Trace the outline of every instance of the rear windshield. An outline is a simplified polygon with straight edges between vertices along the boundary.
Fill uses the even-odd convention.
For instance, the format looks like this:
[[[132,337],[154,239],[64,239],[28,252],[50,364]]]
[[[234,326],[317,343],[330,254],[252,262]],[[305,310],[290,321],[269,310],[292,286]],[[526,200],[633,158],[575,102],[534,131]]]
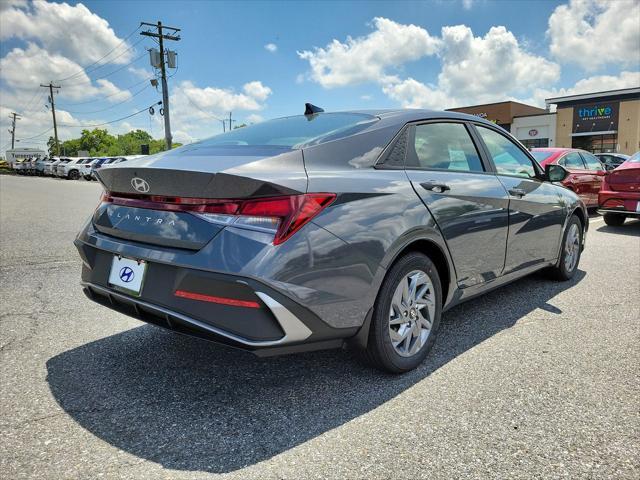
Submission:
[[[538,162],[541,162],[552,156],[553,152],[539,151],[532,151],[531,153]]]
[[[198,143],[204,146],[277,146],[295,149],[345,137],[363,130],[379,119],[371,115],[348,113],[323,113],[307,116],[303,115],[280,118],[237,129],[215,136]]]

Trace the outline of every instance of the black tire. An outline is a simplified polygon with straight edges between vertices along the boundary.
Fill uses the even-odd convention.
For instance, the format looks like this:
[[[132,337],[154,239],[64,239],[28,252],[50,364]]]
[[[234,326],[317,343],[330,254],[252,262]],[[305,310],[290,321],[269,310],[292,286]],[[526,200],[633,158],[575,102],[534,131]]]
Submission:
[[[576,215],[572,215],[567,225],[563,236],[560,257],[556,266],[552,267],[550,270],[551,276],[555,279],[561,281],[571,280],[577,271],[581,255],[583,234],[583,228],[582,223]],[[574,226],[577,227],[577,245],[574,249],[568,250],[566,248],[569,235],[570,235]],[[575,258],[575,262],[568,262],[569,252],[574,252],[577,257]]]
[[[80,176],[79,172],[76,170],[71,170],[68,175],[68,178],[72,180],[77,180]]]
[[[412,370],[422,363],[435,341],[440,321],[442,309],[442,288],[437,270],[432,261],[425,255],[415,252],[411,252],[398,259],[388,272],[383,282],[374,305],[367,347],[362,353],[364,360],[371,365],[381,370],[392,373],[402,373]],[[426,341],[418,351],[411,356],[401,356],[393,346],[389,330],[389,313],[391,308],[392,298],[401,281],[414,270],[425,272],[433,288],[435,308],[430,331]]]
[[[622,226],[626,220],[626,216],[624,214],[610,213],[604,213],[603,218],[606,225],[611,226]]]
[[[91,181],[92,180],[91,176],[87,175],[84,175],[84,179],[87,181]]]

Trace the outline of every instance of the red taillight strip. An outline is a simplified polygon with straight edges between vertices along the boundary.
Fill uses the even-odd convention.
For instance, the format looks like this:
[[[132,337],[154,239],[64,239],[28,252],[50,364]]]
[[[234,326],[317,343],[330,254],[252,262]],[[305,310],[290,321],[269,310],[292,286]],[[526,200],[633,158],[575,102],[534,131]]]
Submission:
[[[312,193],[273,197],[264,197],[244,199],[215,199],[184,197],[175,197],[152,195],[127,194],[104,192],[102,201],[117,205],[158,210],[201,213],[277,218],[281,221],[274,237],[274,245],[278,245],[284,242],[294,234],[336,199],[336,193]]]
[[[260,304],[253,301],[248,301],[215,296],[206,295],[182,290],[176,290],[174,293],[175,296],[188,299],[233,306],[251,308],[260,308]]]

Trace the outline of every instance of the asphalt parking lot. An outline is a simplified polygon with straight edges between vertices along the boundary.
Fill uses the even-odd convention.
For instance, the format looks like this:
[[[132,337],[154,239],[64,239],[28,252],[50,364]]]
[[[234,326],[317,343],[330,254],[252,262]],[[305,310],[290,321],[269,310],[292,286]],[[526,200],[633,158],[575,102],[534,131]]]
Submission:
[[[97,203],[101,188],[94,182],[0,176],[0,444],[0,478],[18,478],[252,478],[523,478],[638,478],[640,474],[640,324],[640,221],[614,229],[594,216],[579,271],[572,282],[556,283],[538,274],[446,312],[433,353],[418,370],[402,376],[387,376],[361,365],[350,351],[330,351],[265,359],[166,332],[97,306],[85,298],[78,287],[80,262],[71,241]]]

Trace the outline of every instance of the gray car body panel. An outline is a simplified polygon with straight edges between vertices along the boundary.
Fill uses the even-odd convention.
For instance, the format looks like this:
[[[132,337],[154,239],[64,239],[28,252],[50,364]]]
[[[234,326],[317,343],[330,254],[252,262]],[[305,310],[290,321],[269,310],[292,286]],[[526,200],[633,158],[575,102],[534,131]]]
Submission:
[[[480,174],[378,168],[404,126],[413,122],[438,119],[471,122],[497,128],[493,124],[468,115],[451,112],[404,110],[400,111],[365,111],[380,118],[368,128],[349,137],[295,150],[260,151],[239,155],[251,149],[201,148],[197,144],[99,169],[98,177],[107,190],[131,194],[137,193],[130,180],[141,176],[151,185],[149,194],[212,198],[242,198],[313,192],[336,192],[336,200],[283,244],[274,246],[272,234],[229,226],[213,230],[207,242],[200,237],[197,251],[158,245],[101,233],[90,220],[79,234],[77,241],[116,255],[259,280],[311,311],[334,329],[347,329],[363,326],[388,268],[403,251],[423,241],[437,249],[445,260],[449,281],[444,309],[558,261],[563,230],[573,210],[580,209],[586,217],[586,210],[574,193],[547,182],[497,175],[492,171]],[[422,181],[444,178],[454,187],[449,194],[434,194],[419,187]],[[514,186],[528,190],[515,212],[508,190]],[[102,205],[95,214],[102,215],[107,207]]]

